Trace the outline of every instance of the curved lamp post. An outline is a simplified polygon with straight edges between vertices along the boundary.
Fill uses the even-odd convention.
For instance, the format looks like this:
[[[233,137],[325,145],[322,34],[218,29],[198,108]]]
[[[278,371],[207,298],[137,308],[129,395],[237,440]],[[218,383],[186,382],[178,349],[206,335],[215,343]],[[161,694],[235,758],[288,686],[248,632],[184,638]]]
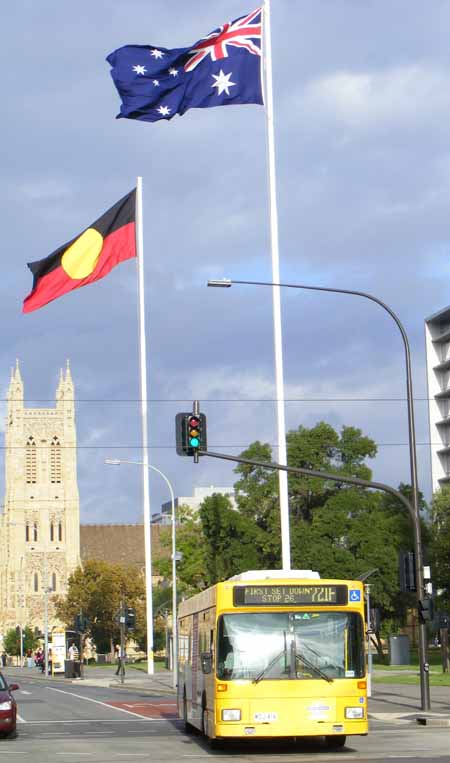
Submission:
[[[176,519],[174,493],[171,483],[165,474],[155,466],[144,462],[118,459],[105,459],[105,464],[112,465],[131,464],[140,466],[144,466],[160,475],[166,483],[169,490],[171,502],[172,543],[172,625],[173,647],[173,685],[175,689],[177,685],[177,675],[178,669],[177,662],[178,658],[177,649],[177,582],[176,563],[179,558],[176,552]],[[153,629],[153,623],[147,623],[147,627]],[[152,596],[151,591],[146,594]]]
[[[220,280],[208,280],[208,287],[215,287],[228,288],[234,285],[246,285],[290,288],[322,292],[338,293],[362,297],[376,303],[386,311],[395,322],[400,332],[403,342],[405,355],[406,389],[408,421],[409,448],[413,514],[412,518],[414,542],[417,597],[418,601],[422,600],[425,594],[423,564],[423,553],[421,535],[418,490],[417,463],[412,381],[410,347],[407,335],[403,325],[398,317],[390,307],[380,299],[369,293],[355,290],[287,283],[274,284],[270,282],[227,279]],[[421,685],[421,701],[423,710],[428,710],[430,706],[426,635],[426,627],[425,623],[419,623],[419,653]]]

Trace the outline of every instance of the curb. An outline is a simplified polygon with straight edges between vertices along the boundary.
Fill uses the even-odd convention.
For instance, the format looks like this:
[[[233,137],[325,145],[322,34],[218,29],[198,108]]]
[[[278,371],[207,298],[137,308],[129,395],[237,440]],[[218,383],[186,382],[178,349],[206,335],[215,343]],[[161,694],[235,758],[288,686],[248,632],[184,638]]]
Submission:
[[[416,716],[416,722],[418,725],[432,727],[447,727],[447,729],[450,725],[450,716],[435,717],[421,716]]]

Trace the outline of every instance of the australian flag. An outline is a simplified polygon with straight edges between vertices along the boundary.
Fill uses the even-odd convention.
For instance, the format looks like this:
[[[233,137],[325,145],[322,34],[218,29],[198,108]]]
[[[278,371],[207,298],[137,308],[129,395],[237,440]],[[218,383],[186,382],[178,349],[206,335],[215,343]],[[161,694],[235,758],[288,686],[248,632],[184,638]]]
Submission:
[[[183,115],[189,108],[202,108],[232,104],[263,104],[261,68],[262,32],[262,9],[259,8],[251,13],[223,25],[190,47],[170,49],[148,45],[127,45],[116,50],[106,58],[112,67],[111,74],[122,101],[120,112],[117,117],[153,122],[163,119],[169,120],[176,114]]]

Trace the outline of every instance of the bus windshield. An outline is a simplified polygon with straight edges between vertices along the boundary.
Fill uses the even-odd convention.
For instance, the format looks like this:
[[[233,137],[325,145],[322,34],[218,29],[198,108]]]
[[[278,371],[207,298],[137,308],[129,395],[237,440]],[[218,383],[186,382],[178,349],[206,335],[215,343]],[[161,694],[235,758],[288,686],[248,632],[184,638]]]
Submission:
[[[360,615],[354,612],[320,611],[268,612],[224,614],[218,620],[217,677],[222,680],[246,679],[254,681],[280,679],[294,680],[301,679],[328,680],[363,677],[365,672],[363,623]]]

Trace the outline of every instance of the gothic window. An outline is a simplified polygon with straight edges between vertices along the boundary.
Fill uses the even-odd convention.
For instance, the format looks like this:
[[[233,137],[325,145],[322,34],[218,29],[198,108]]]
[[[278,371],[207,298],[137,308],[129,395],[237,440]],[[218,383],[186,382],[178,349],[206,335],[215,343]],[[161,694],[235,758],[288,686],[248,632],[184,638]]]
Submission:
[[[29,542],[30,540],[30,528],[29,523],[26,523],[25,530],[25,538],[26,542]]]
[[[36,484],[36,479],[37,469],[36,444],[34,439],[31,435],[27,440],[26,447],[26,465],[25,463],[26,480],[27,484]]]
[[[51,587],[52,591],[56,591],[56,587],[57,583],[56,574],[54,571],[52,574],[51,583]]]
[[[33,527],[33,541],[36,542],[38,541],[38,527],[37,522],[34,522]]]
[[[58,437],[54,436],[51,443],[50,450],[50,475],[51,483],[56,484],[61,483],[61,448],[60,443]]]
[[[59,522],[58,527],[58,541],[61,542],[62,542],[62,524],[63,523]]]
[[[53,542],[54,540],[54,524],[52,521],[50,524],[50,541]]]
[[[39,581],[38,574],[39,573],[35,572],[33,578],[33,588],[35,593],[37,593],[39,590]]]

